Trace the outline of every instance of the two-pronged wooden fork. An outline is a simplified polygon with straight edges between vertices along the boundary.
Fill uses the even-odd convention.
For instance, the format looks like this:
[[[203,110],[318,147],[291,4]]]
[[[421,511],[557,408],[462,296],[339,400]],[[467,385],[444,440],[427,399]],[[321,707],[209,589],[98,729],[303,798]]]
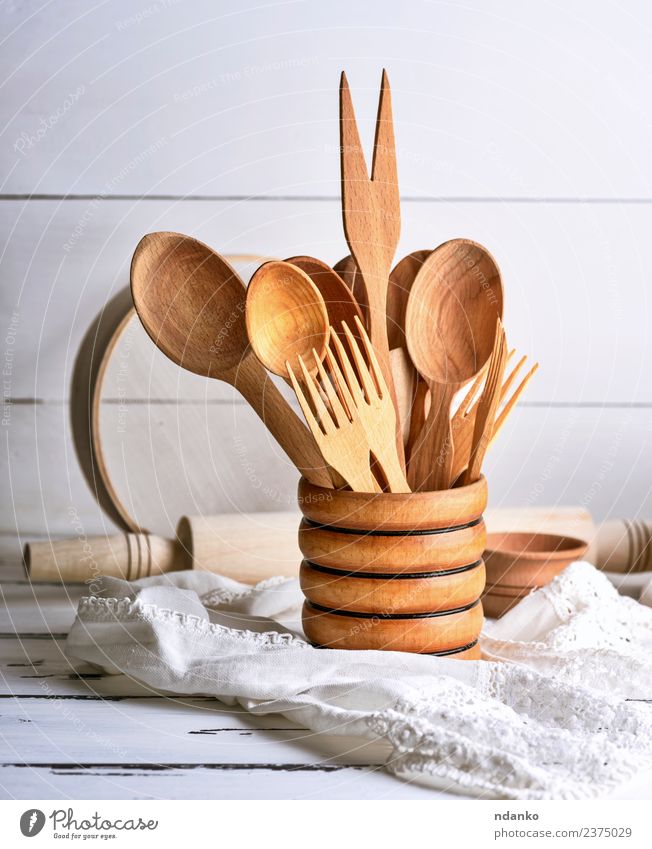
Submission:
[[[320,363],[316,356],[317,375],[312,378],[300,356],[301,381],[297,379],[290,362],[286,363],[289,377],[309,427],[325,460],[356,491],[370,492],[379,491],[380,487],[372,471],[372,455],[390,492],[410,492],[395,448],[396,415],[390,394],[374,351],[362,324],[356,318],[356,330],[360,338],[359,342],[346,324],[342,324],[349,352],[332,328],[324,362]]]
[[[451,486],[468,466],[472,447],[476,416],[479,408],[480,400],[477,395],[487,375],[486,368],[475,380],[461,402],[452,419],[451,427],[453,436],[454,457],[451,481]],[[538,368],[538,363],[534,364],[508,398],[506,398],[528,358],[523,355],[504,381],[500,391],[499,406],[489,440],[490,446],[503,426],[508,416]],[[507,363],[513,357],[514,350],[507,355]]]

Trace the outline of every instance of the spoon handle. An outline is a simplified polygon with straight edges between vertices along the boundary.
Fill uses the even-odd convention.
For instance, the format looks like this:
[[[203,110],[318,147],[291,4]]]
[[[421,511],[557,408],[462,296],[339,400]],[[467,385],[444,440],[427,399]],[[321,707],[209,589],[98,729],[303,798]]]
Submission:
[[[453,448],[451,434],[450,410],[455,393],[458,387],[454,384],[439,384],[432,382],[430,386],[430,408],[428,416],[415,444],[411,457],[408,480],[412,490],[432,491],[449,488],[453,459]]]
[[[334,486],[321,454],[311,434],[281,394],[257,359],[251,354],[246,357],[235,370],[232,383],[257,413],[277,442],[304,477],[312,484],[329,488]]]

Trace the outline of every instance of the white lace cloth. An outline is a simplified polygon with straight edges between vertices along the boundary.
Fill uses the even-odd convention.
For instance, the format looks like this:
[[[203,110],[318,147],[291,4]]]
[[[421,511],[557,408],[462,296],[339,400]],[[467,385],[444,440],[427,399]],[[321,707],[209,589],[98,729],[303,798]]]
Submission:
[[[652,766],[652,704],[625,699],[652,699],[652,609],[618,595],[606,578],[587,563],[574,563],[548,587],[529,596],[499,622],[488,623],[482,643],[487,661],[462,661],[392,652],[317,650],[305,642],[298,621],[302,597],[297,580],[274,579],[250,588],[209,573],[181,572],[131,583],[104,577],[99,595],[82,599],[67,644],[68,654],[168,693],[210,695],[258,714],[279,712],[314,731],[382,739],[392,745],[386,768],[401,778],[471,795],[516,799],[581,798],[603,796],[641,770]]]

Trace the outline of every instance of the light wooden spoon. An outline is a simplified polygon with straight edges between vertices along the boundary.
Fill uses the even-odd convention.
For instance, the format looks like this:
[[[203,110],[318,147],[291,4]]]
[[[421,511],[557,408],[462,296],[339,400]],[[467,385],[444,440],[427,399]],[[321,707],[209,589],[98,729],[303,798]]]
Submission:
[[[425,405],[427,388],[411,361],[409,357],[405,335],[405,315],[410,291],[414,281],[424,262],[431,252],[430,250],[418,250],[407,255],[394,266],[389,277],[387,304],[387,329],[390,352],[390,362],[396,390],[401,427],[407,459],[411,449],[411,435],[420,433],[425,420]]]
[[[503,289],[499,270],[492,256],[480,245],[467,239],[456,239],[445,243],[430,254],[416,277],[409,296],[405,320],[407,344],[413,363],[429,386],[431,399],[428,416],[413,448],[408,479],[412,489],[431,490],[446,488],[450,480],[453,455],[450,422],[450,408],[456,392],[482,369],[493,351],[497,319],[503,315]]]
[[[146,331],[160,350],[181,367],[203,376],[222,380],[234,386],[252,406],[288,456],[306,478],[323,486],[332,486],[331,479],[312,436],[275,387],[249,347],[245,318],[245,286],[235,270],[219,255],[201,242],[178,233],[160,232],[146,235],[137,246],[131,265],[131,289],[135,308]]]
[[[349,328],[357,328],[356,317],[364,324],[364,319],[362,311],[351,290],[337,272],[324,262],[318,259],[308,256],[294,256],[285,261],[304,271],[310,278],[322,295],[326,308],[330,325],[343,339],[342,322],[346,323]]]
[[[311,375],[317,372],[317,363],[313,355],[315,350],[319,362],[323,361],[329,334],[329,318],[325,302],[319,290],[306,273],[290,262],[272,261],[264,264],[255,272],[248,286],[246,301],[246,325],[251,345],[260,362],[273,373],[287,379],[288,373],[286,366],[287,361],[296,366],[300,356]]]

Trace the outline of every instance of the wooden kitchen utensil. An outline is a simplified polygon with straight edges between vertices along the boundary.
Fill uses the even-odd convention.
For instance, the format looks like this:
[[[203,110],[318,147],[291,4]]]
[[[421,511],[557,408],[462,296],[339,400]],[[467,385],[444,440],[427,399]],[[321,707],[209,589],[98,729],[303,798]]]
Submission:
[[[302,617],[305,634],[314,644],[334,648],[409,651],[478,659],[477,639],[484,619],[479,598],[485,581],[482,554],[487,536],[482,515],[488,495],[484,477],[471,486],[437,492],[375,494],[332,490],[328,502],[324,498],[327,491],[301,480],[299,488],[299,504],[304,516],[299,533],[299,545],[304,557],[299,578],[306,598]]]
[[[396,413],[375,352],[360,320],[356,318],[357,340],[345,322],[342,326],[347,343],[347,351],[336,334],[332,334],[329,348],[326,352],[327,367],[344,401],[350,417],[359,418],[366,434],[368,445],[390,492],[410,492],[409,487],[395,449]]]
[[[366,434],[360,418],[345,409],[330,379],[315,353],[312,358],[317,364],[317,373],[320,378],[319,385],[313,378],[299,354],[298,359],[300,381],[296,377],[291,362],[286,362],[287,372],[309,427],[326,462],[356,491],[365,492],[380,491],[371,469],[369,447]],[[327,400],[328,407],[322,395],[322,390]],[[333,332],[332,339],[338,338]]]
[[[179,233],[148,233],[137,246],[131,265],[131,288],[135,306],[142,323],[155,344],[175,363],[198,374],[230,383],[243,395],[260,417],[288,456],[305,476],[328,486],[330,477],[312,437],[270,380],[250,349],[245,322],[245,287],[235,271],[222,257],[197,240]]]
[[[25,545],[24,560],[27,573],[31,582],[92,583],[100,575],[114,576],[131,581],[157,574],[190,569],[215,572],[246,584],[253,584],[278,575],[296,577],[302,556],[297,541],[297,512],[232,513],[182,517],[178,522],[174,539],[152,534],[121,534],[32,542]]]
[[[455,394],[469,380],[473,379],[486,363],[493,350],[497,318],[502,317],[503,301],[502,282],[497,265],[486,249],[471,240],[456,239],[443,244],[429,255],[418,274],[411,289],[406,314],[406,337],[411,358],[420,374],[428,383],[431,398],[428,416],[411,454],[408,481],[413,489],[429,490],[446,488],[451,478],[453,455],[450,428],[450,409]]]
[[[418,434],[425,420],[424,410],[427,387],[415,368],[409,356],[405,334],[405,314],[410,290],[418,272],[429,254],[430,250],[417,250],[401,259],[390,272],[387,301],[387,319],[388,341],[390,352],[390,366],[392,370],[406,455],[409,456],[409,442],[412,416],[414,413],[414,429]]]
[[[241,463],[225,464],[222,459],[228,450],[224,438],[223,402],[230,398],[229,388],[177,367],[153,343],[136,314],[128,284],[105,304],[89,326],[75,357],[71,385],[70,424],[77,457],[89,489],[118,530],[173,537],[178,516],[197,511],[213,516],[228,508],[263,509],[269,506],[261,487],[256,487]],[[238,254],[225,257],[247,282],[255,269],[269,257]],[[271,468],[281,486],[291,486],[293,470],[280,457]],[[252,422],[245,407],[230,423],[233,429],[248,428],[242,439],[247,440],[249,428],[259,433],[258,423]],[[74,553],[62,552],[57,558],[58,565],[74,562]],[[262,443],[248,459],[253,463],[263,450]]]
[[[478,403],[475,420],[468,465],[462,477],[462,484],[468,484],[479,478],[482,465],[487,449],[493,433],[497,408],[500,400],[500,396],[507,355],[507,345],[505,333],[502,323],[498,318],[494,348],[490,358],[486,379]],[[447,485],[452,485],[450,478]]]
[[[387,295],[390,271],[400,235],[400,206],[391,103],[391,96],[387,74],[383,71],[377,119],[371,175],[370,179],[360,140],[346,75],[342,73],[340,89],[340,124],[343,222],[347,243],[361,275],[366,295],[367,318],[371,339],[395,408],[398,408],[390,366],[387,327]],[[404,466],[404,453],[402,433],[397,425],[396,443],[400,462]]]
[[[309,256],[294,256],[285,261],[299,268],[308,275],[322,295],[328,315],[329,324],[339,333],[343,321],[350,327],[354,327],[356,317],[364,324],[364,316],[351,290],[340,276],[326,263]]]
[[[471,448],[476,414],[478,410],[479,399],[474,400],[486,374],[481,373],[463,399],[451,420],[451,428],[454,448],[452,474],[452,480],[456,481],[467,466]],[[504,382],[500,394],[499,404],[503,404],[494,422],[489,444],[490,446],[498,435],[511,411],[529,382],[538,369],[538,362],[533,365],[507,400],[507,394],[528,357],[523,356],[512,370]]]
[[[274,374],[287,378],[286,361],[296,364],[299,355],[312,375],[316,372],[316,363],[313,359],[313,350],[320,362],[323,358],[329,334],[329,319],[325,302],[319,290],[307,273],[289,262],[272,261],[261,266],[252,277],[247,291],[246,302],[246,325],[251,347],[261,363]]]

